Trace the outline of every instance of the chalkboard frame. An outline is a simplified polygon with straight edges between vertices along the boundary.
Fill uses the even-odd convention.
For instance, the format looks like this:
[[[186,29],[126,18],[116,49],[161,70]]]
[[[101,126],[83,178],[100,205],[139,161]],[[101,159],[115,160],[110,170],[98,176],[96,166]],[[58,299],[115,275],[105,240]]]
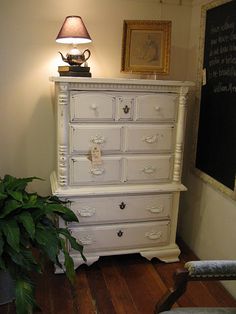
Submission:
[[[227,3],[234,1],[235,0],[216,0],[202,6],[201,13],[200,37],[199,48],[198,76],[196,90],[196,97],[197,105],[195,115],[196,115],[194,128],[195,132],[194,137],[195,141],[194,142],[194,146],[193,169],[194,173],[199,177],[206,183],[210,185],[217,190],[218,190],[235,200],[236,200],[236,176],[235,178],[235,182],[233,190],[229,188],[206,173],[196,167],[197,142],[198,138],[199,121],[200,113],[201,96],[202,86],[204,78],[203,70],[204,58],[204,53],[206,25],[207,11]]]

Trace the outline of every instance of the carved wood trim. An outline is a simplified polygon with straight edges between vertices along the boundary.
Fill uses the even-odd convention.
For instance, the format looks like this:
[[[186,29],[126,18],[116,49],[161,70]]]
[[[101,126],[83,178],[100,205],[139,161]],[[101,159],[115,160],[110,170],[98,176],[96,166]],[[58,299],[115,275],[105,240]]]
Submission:
[[[176,144],[174,154],[174,158],[173,177],[173,181],[178,182],[180,182],[182,169],[183,150],[184,142],[184,135],[186,119],[186,96],[188,92],[188,88],[186,87],[182,87],[180,93],[179,97],[178,118],[176,134]]]
[[[69,83],[69,89],[72,90],[76,89],[81,90],[94,90],[123,91],[129,91],[148,92],[152,91],[159,92],[164,92],[179,93],[181,87],[179,86],[166,85],[144,84],[127,84],[107,83],[103,83],[99,82],[95,83],[71,83],[73,82]]]
[[[57,167],[57,172],[58,182],[60,186],[64,186],[68,185],[68,157],[67,159],[68,151],[68,128],[67,130],[68,122],[68,112],[66,107],[68,106],[69,102],[69,97],[68,84],[62,83],[63,84],[59,84],[58,93],[58,132],[57,136],[58,146],[57,158],[58,162]]]

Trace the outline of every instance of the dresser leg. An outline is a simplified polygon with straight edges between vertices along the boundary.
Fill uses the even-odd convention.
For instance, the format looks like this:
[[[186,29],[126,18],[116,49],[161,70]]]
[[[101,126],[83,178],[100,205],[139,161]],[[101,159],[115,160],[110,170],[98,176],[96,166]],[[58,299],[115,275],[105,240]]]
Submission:
[[[155,250],[156,249],[149,249],[141,251],[140,252],[141,255],[149,260],[150,260],[155,257],[162,261],[167,263],[180,261],[179,260],[180,250],[178,246],[174,244],[175,245],[168,246],[161,249],[161,247],[159,247]]]

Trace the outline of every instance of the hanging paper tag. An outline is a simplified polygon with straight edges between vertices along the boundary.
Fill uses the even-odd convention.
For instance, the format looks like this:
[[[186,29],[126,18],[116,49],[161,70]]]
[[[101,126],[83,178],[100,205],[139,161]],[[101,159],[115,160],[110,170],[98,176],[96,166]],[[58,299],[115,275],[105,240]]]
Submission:
[[[101,165],[102,163],[101,154],[101,150],[100,146],[95,144],[95,145],[92,146],[91,150],[92,164],[95,165]]]

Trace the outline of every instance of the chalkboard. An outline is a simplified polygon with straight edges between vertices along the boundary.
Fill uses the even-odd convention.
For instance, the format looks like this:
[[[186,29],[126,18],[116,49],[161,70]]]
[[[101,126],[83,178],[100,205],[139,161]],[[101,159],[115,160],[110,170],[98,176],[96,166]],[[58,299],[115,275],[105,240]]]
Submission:
[[[234,192],[235,186],[236,162],[236,1],[230,1],[216,7],[206,10],[204,51],[202,73],[202,80],[199,121],[196,155],[196,168],[202,171]]]

